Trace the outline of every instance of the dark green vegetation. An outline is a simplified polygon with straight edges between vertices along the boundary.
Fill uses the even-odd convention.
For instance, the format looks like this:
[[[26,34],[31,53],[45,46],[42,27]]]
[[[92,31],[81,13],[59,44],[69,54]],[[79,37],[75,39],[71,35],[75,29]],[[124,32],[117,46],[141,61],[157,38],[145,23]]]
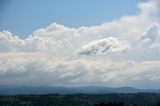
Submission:
[[[24,95],[6,96],[0,96],[0,106],[156,106],[157,103],[160,102],[160,94],[152,93],[131,93],[125,94],[121,93],[117,94],[116,93],[114,94],[57,94],[39,95]]]

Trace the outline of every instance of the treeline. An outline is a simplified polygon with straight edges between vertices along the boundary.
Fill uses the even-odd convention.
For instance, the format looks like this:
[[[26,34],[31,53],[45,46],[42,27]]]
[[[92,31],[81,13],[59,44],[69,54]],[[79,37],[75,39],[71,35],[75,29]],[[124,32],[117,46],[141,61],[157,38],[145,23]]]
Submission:
[[[130,104],[123,102],[118,102],[120,103],[113,102],[115,103],[102,103],[92,105],[94,106],[139,106],[135,104]],[[157,103],[156,106],[160,106],[160,103]]]
[[[6,96],[0,96],[0,106],[160,106],[160,94],[152,93],[134,93],[126,94],[120,93],[122,94],[55,94],[37,95],[24,95]]]

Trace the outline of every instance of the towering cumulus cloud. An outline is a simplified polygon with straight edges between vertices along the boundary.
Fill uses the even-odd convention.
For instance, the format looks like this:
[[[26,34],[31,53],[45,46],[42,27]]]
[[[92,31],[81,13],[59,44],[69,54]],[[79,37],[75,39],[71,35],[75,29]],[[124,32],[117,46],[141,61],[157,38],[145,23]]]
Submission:
[[[160,17],[160,0],[150,0],[143,3],[139,3],[138,6],[139,10],[138,14],[130,16],[123,16],[111,22],[105,23],[95,26],[87,27],[71,28],[61,25],[54,23],[47,27],[39,29],[35,31],[29,36],[23,39],[15,35],[8,31],[4,31],[0,32],[0,85],[50,85],[57,86],[61,85],[66,86],[110,86],[112,87],[129,86],[141,88],[155,88],[160,87]]]

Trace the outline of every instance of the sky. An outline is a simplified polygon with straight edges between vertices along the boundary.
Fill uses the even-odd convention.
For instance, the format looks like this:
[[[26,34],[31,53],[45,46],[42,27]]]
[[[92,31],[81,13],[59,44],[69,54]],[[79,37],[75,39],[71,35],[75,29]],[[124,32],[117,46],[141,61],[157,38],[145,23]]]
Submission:
[[[103,0],[99,1],[95,0],[81,0],[77,1],[73,0],[70,0],[66,2],[65,0],[40,0],[42,1],[36,0],[6,0],[2,0],[1,4],[0,13],[1,20],[0,21],[0,31],[7,30],[8,30],[17,35],[23,38],[26,37],[33,32],[33,31],[42,27],[45,27],[49,25],[54,22],[65,25],[65,26],[72,27],[76,28],[82,26],[91,26],[96,25],[116,19],[123,15],[127,15],[136,14],[138,10],[137,5],[138,1],[147,1],[145,0],[124,0],[120,1],[114,0]]]
[[[15,0],[13,1],[5,1],[1,2],[0,15],[1,18],[0,23],[0,85],[7,85],[46,86],[64,86],[68,87],[87,86],[125,87],[146,88],[150,88],[155,89],[160,88],[160,12],[160,0],[136,0],[132,1],[126,0],[121,1],[111,0],[85,0],[77,1],[71,0],[67,1],[57,0],[40,1],[36,0],[35,1],[29,0],[26,1],[22,0]]]

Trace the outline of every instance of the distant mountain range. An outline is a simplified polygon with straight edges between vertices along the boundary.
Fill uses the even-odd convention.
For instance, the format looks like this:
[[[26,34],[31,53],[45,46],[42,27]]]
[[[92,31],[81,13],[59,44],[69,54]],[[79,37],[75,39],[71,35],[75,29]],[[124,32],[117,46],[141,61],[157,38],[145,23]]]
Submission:
[[[79,93],[96,94],[100,94],[117,93],[137,93],[141,92],[152,93],[160,93],[160,89],[138,89],[130,87],[122,87],[118,88],[102,87],[93,86],[83,87],[63,87],[59,86],[61,87],[47,86],[0,86],[0,95],[12,95],[23,94],[21,95],[26,94],[72,94]]]

